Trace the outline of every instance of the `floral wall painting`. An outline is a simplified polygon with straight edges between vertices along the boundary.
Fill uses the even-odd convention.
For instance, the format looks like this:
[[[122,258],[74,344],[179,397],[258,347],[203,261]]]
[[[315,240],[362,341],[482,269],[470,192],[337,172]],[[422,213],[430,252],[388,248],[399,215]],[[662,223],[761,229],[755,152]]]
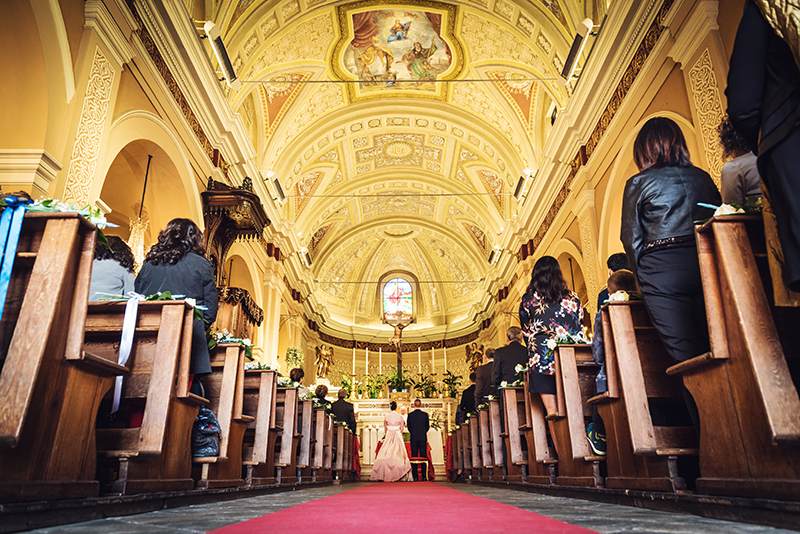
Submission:
[[[421,1],[387,7],[385,3],[370,9],[371,2],[338,7],[341,40],[337,43],[334,53],[333,69],[342,80],[356,80],[361,83],[347,84],[352,101],[384,98],[389,93],[411,97],[446,100],[448,84],[436,82],[454,78],[464,66],[461,47],[453,35],[456,8],[447,4]]]

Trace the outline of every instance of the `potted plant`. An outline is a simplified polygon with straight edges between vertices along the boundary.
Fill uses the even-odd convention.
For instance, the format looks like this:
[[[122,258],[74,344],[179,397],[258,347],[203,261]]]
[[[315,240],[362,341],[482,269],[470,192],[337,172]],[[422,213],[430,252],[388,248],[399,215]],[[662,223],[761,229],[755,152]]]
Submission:
[[[353,390],[353,382],[351,378],[344,374],[342,374],[342,379],[340,384],[341,388],[347,392],[348,398]]]
[[[446,377],[442,381],[447,388],[450,398],[457,398],[458,390],[463,378],[460,376],[454,375],[451,371],[447,371],[444,376]]]
[[[393,372],[385,377],[386,382],[392,391],[406,391],[410,380],[401,373],[398,373],[397,367],[390,367]]]
[[[439,391],[433,379],[429,376],[425,376],[418,374],[416,380],[412,379],[410,381],[415,390],[415,394],[427,398],[431,398]]]
[[[376,376],[365,375],[364,380],[364,386],[369,397],[370,398],[376,398],[382,389],[386,381],[386,378],[380,375]]]

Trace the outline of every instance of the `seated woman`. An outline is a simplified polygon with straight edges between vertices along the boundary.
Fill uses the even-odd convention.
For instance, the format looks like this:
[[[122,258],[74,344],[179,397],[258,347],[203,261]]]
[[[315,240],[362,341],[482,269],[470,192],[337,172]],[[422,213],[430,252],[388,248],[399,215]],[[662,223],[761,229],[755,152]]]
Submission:
[[[207,308],[202,311],[203,319],[195,319],[193,324],[192,343],[191,374],[203,376],[211,372],[210,359],[205,331],[216,319],[218,304],[218,298],[212,265],[204,255],[202,231],[191,220],[179,218],[169,222],[165,229],[159,233],[157,243],[152,246],[146,256],[145,261],[135,281],[135,292],[145,295],[168,291],[173,294],[195,299],[197,305]]]
[[[403,418],[397,411],[397,403],[393,401],[390,404],[390,413],[385,416],[384,422],[385,436],[373,466],[370,481],[384,481],[389,482],[398,481],[410,471],[411,467],[402,435],[405,425]]]
[[[324,405],[326,409],[326,413],[330,413],[331,403],[325,398],[328,392],[328,388],[323,384],[321,384],[316,387],[314,394],[315,400],[318,404]]]
[[[95,247],[89,293],[89,302],[99,301],[102,297],[112,295],[125,295],[134,289],[134,283],[135,275],[133,271],[134,257],[128,245],[118,236],[107,236],[108,244],[97,242]]]
[[[582,332],[583,307],[577,295],[568,289],[558,262],[554,257],[544,256],[535,263],[527,291],[523,296],[519,310],[520,323],[527,346],[531,371],[529,387],[531,393],[538,393],[548,415],[557,414],[555,368],[554,352],[548,348],[548,341],[569,334],[578,334]],[[551,436],[558,451],[552,420],[549,421]]]
[[[297,384],[298,390],[298,395],[300,399],[305,399],[309,393],[309,389],[301,383],[304,377],[304,372],[302,368],[295,368],[290,371],[290,379],[292,382]]]

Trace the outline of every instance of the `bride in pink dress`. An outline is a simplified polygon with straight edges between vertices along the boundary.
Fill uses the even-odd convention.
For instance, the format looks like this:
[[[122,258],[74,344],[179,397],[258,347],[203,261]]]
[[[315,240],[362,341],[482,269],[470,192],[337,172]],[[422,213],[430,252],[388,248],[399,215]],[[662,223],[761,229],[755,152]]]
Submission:
[[[384,418],[385,438],[375,460],[370,478],[371,481],[398,481],[408,473],[411,468],[402,434],[405,424],[403,418],[396,410],[397,404],[393,400],[390,404],[391,412]]]

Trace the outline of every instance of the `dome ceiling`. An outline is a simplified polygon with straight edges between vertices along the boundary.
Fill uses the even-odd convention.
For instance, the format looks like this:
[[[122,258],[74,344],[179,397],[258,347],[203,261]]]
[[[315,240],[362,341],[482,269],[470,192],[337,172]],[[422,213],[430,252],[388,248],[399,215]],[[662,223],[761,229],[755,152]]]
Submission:
[[[565,106],[571,92],[554,81],[563,66],[577,23],[587,17],[600,21],[606,1],[543,0],[523,1],[497,0],[389,2],[333,2],[321,0],[221,1],[208,17],[219,25],[236,73],[245,83],[227,94],[231,107],[243,116],[264,173],[274,171],[288,197],[281,214],[314,260],[308,278],[314,286],[309,306],[341,326],[380,324],[376,283],[388,272],[408,272],[420,281],[419,326],[475,320],[488,300],[488,282],[495,268],[486,261],[493,247],[505,248],[503,228],[519,209],[512,193],[523,168],[536,167],[551,124],[551,110]]]

